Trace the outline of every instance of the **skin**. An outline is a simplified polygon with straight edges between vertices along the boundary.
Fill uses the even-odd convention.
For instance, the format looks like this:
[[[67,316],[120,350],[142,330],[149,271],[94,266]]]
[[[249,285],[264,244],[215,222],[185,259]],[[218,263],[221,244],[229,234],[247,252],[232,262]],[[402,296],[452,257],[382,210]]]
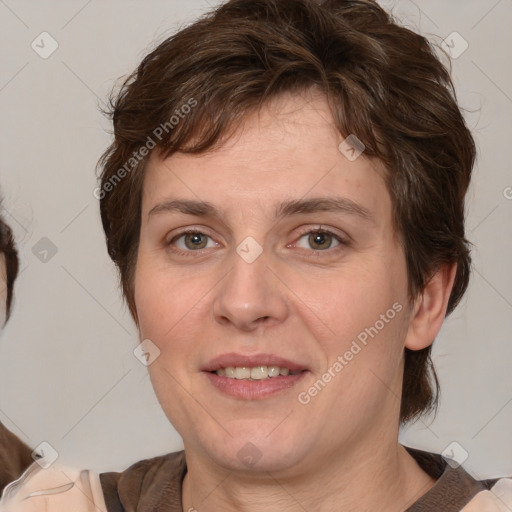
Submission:
[[[6,320],[7,298],[7,285],[6,266],[5,255],[2,253],[0,253],[0,332],[3,328]]]
[[[214,511],[403,511],[435,483],[397,442],[404,346],[417,350],[432,343],[443,321],[456,267],[442,267],[414,303],[408,303],[406,266],[403,252],[393,228],[391,199],[383,181],[384,167],[363,155],[351,162],[337,148],[343,137],[336,131],[325,97],[312,92],[282,96],[247,118],[242,130],[215,151],[199,155],[174,154],[166,160],[152,153],[143,186],[142,219],[134,286],[134,297],[141,340],[150,339],[161,352],[149,368],[152,385],[166,415],[183,438],[188,471],[183,486],[183,510]],[[243,400],[220,393],[199,369],[216,355],[227,353],[271,353],[306,364],[309,372],[298,385],[263,400]],[[375,323],[396,302],[404,308],[307,404],[299,403],[298,394],[313,385],[351,345],[358,334]],[[335,195],[348,198],[370,211],[370,221],[353,214],[320,211],[275,218],[274,207],[282,201]],[[220,210],[219,218],[166,211],[148,215],[155,206],[173,198],[208,201]],[[254,238],[264,250],[253,263],[246,263],[235,250],[248,235]],[[335,238],[320,249],[308,233],[321,227],[350,242],[340,246]],[[248,442],[256,446],[260,459],[249,468],[237,454]],[[179,230],[193,227],[207,235],[199,251]]]

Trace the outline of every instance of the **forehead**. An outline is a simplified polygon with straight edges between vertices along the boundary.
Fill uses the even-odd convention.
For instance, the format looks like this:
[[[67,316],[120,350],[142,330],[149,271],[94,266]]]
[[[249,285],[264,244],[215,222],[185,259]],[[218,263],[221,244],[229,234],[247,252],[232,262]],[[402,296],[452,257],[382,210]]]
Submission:
[[[258,205],[267,209],[270,203],[277,204],[283,200],[330,195],[341,195],[361,204],[378,215],[389,213],[391,206],[389,195],[384,181],[385,169],[379,161],[366,158],[363,154],[352,162],[338,147],[343,140],[334,123],[327,101],[324,96],[312,93],[284,95],[263,106],[261,110],[248,116],[235,134],[219,148],[197,155],[177,153],[163,160],[153,151],[147,166],[143,190],[143,215],[148,213],[155,203],[172,197],[185,198],[220,203],[225,210],[242,204],[249,208]]]

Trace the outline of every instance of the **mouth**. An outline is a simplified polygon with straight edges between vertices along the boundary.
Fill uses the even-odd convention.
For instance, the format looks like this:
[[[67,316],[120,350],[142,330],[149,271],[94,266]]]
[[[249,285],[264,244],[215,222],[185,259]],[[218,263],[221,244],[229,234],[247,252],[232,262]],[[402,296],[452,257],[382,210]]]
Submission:
[[[299,374],[307,370],[291,370],[288,368],[275,365],[269,366],[264,365],[254,366],[255,367],[237,366],[236,367],[230,366],[224,368],[220,368],[214,371],[210,371],[209,373],[213,373],[219,376],[231,379],[242,380],[256,381],[275,378],[281,376],[291,376]]]
[[[222,394],[244,400],[255,400],[268,398],[293,387],[309,373],[308,369],[302,364],[276,356],[268,354],[264,354],[245,356],[231,353],[223,355],[214,359],[202,369],[202,373],[207,377],[209,383]]]

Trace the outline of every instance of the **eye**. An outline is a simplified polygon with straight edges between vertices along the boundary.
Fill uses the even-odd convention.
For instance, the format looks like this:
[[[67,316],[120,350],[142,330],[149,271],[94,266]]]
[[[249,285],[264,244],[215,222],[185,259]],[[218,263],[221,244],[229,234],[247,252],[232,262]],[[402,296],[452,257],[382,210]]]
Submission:
[[[347,246],[349,243],[340,236],[326,229],[320,228],[305,230],[293,245],[303,249],[312,249],[317,253],[326,251],[332,249],[341,248],[341,246]],[[174,252],[186,255],[206,249],[220,246],[209,235],[197,230],[189,229],[173,237],[167,244]]]
[[[174,237],[169,243],[169,245],[173,245],[180,251],[187,252],[200,250],[216,246],[215,242],[207,235],[201,232],[193,230],[189,230]]]
[[[300,237],[296,243],[297,246],[306,249],[312,249],[316,251],[323,251],[334,248],[341,245],[346,245],[346,242],[339,236],[331,232],[331,231],[319,228],[315,230],[310,230],[306,232]]]

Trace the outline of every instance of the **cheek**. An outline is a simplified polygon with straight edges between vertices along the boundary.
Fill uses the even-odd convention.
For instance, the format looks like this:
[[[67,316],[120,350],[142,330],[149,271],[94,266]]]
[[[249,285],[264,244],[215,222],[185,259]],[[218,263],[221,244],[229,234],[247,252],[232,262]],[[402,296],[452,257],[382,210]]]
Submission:
[[[0,331],[4,325],[6,320],[7,292],[7,284],[5,262],[5,258],[4,254],[0,254]]]
[[[297,276],[294,285],[297,296],[303,298],[303,304],[296,300],[302,322],[313,337],[320,358],[317,373],[325,384],[326,392],[320,391],[322,396],[317,402],[318,406],[330,411],[336,403],[338,410],[358,411],[362,414],[378,407],[379,403],[383,403],[400,376],[404,341],[408,323],[406,303],[407,296],[406,279],[400,266],[398,257],[396,262],[380,258],[360,260],[358,264],[346,265],[328,277],[320,273]],[[311,397],[317,392],[313,388]],[[323,384],[319,383],[317,388],[322,388]]]
[[[1,332],[5,324],[7,316],[6,305],[6,293],[1,290],[0,291],[0,332]],[[1,283],[0,286],[2,286]]]
[[[149,339],[158,346],[163,355],[171,345],[174,351],[180,350],[180,346],[186,347],[191,345],[187,341],[197,330],[201,323],[197,317],[200,311],[204,308],[203,303],[210,287],[206,279],[201,279],[201,276],[182,273],[175,269],[171,270],[165,265],[154,263],[154,259],[142,250],[139,255],[135,276],[135,291],[134,296],[138,319],[141,339]],[[203,322],[205,312],[201,311]]]
[[[359,264],[349,264],[341,266],[336,272],[327,273],[315,271],[297,274],[290,278],[295,294],[305,304],[304,313],[309,310],[310,322],[325,334],[321,337],[331,339],[335,345],[338,340],[355,337],[366,328],[372,326],[379,320],[381,315],[385,315],[384,321],[389,319],[394,320],[400,316],[392,308],[394,303],[400,303],[405,310],[406,290],[406,279],[393,263],[376,258],[370,260],[369,258],[365,261],[361,260]]]

